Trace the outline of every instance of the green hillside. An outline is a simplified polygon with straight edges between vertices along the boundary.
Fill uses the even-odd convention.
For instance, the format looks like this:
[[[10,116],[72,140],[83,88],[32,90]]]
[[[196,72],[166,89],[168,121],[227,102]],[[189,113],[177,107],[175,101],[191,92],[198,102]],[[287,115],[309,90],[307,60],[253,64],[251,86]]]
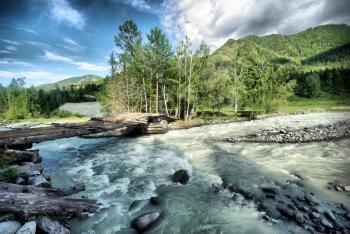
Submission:
[[[302,32],[292,35],[287,35],[275,34],[261,37],[257,36],[248,36],[238,40],[229,39],[224,45],[214,52],[213,57],[217,59],[240,60],[244,63],[249,64],[257,64],[269,62],[275,64],[281,64],[291,62],[295,64],[300,64],[302,69],[308,70],[327,67],[332,68],[341,66],[350,67],[350,26],[346,25],[324,25],[308,29]]]
[[[56,89],[54,88],[59,87],[61,90],[63,87],[68,88],[73,85],[75,87],[82,87],[88,84],[93,84],[91,83],[98,84],[99,84],[103,82],[103,78],[99,76],[93,75],[86,75],[82,76],[69,78],[53,83],[40,85],[41,86],[37,86],[37,89],[41,89],[46,90],[46,91]]]
[[[311,28],[299,33],[291,35],[285,35],[277,34],[265,36],[248,36],[238,40],[230,39],[221,47],[212,54],[211,60],[216,66],[228,71],[232,68],[233,64],[253,70],[258,66],[269,64],[277,68],[283,66],[292,68],[288,79],[297,81],[297,87],[295,90],[295,94],[306,97],[316,97],[320,95],[320,91],[337,95],[348,96],[350,92],[350,26],[343,24],[341,25],[323,25],[313,28]],[[310,85],[317,86],[315,82],[320,84],[321,90],[315,95],[307,93]],[[305,78],[313,76],[308,82]]]

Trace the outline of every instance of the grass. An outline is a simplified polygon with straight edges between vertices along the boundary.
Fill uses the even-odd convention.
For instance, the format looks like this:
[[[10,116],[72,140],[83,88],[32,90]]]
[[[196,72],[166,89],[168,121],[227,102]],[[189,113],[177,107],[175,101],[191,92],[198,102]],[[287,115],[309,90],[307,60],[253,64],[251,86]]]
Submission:
[[[290,97],[286,105],[281,107],[281,112],[288,113],[292,113],[306,111],[350,111],[350,96],[340,96],[323,93],[320,98],[313,99],[296,96]]]

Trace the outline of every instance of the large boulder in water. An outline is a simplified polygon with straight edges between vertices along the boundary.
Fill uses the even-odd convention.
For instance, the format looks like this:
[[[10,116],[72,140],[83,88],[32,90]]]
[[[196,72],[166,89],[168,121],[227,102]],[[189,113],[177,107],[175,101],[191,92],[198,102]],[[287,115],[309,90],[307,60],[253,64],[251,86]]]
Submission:
[[[9,221],[5,222],[1,222],[0,225],[0,233],[3,234],[15,234],[21,226],[21,225],[22,224],[17,221]]]
[[[177,171],[173,174],[172,179],[172,181],[175,183],[180,182],[181,184],[185,184],[187,183],[189,179],[189,175],[187,171],[182,169]]]
[[[148,230],[158,222],[162,217],[162,213],[159,211],[153,211],[155,212],[148,213],[140,216],[136,218],[132,221],[132,227],[138,231],[138,232],[142,233]]]

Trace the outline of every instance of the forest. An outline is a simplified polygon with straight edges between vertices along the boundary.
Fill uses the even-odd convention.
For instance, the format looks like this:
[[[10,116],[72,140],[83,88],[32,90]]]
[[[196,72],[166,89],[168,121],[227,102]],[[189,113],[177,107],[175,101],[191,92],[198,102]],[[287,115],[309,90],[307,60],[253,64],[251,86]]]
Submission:
[[[329,25],[316,27],[297,34],[286,36],[278,34],[260,37],[250,36],[237,40],[230,39],[216,51],[212,52],[204,41],[198,46],[193,45],[188,36],[173,47],[165,33],[158,27],[153,28],[144,38],[134,21],[127,21],[119,26],[114,39],[115,47],[108,61],[110,69],[109,74],[101,83],[82,86],[57,87],[51,90],[45,90],[34,87],[26,88],[24,78],[14,78],[7,87],[0,86],[0,117],[7,120],[67,114],[57,111],[58,107],[67,102],[101,101],[108,116],[123,112],[133,112],[162,113],[186,120],[202,115],[205,111],[220,112],[224,106],[230,105],[235,115],[244,110],[262,113],[278,111],[281,106],[286,105],[288,98],[294,95],[316,99],[325,93],[348,97],[350,92],[349,61],[350,26],[344,25]]]

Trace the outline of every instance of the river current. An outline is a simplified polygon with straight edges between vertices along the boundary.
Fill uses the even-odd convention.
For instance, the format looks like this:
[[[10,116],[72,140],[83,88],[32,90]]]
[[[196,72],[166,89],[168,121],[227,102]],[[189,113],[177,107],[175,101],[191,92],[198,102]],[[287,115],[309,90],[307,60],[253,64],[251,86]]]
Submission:
[[[293,129],[313,126],[320,124],[328,124],[341,120],[350,119],[350,113],[312,113],[310,114],[274,117],[262,120],[205,126],[184,130],[175,130],[163,135],[157,135],[129,138],[85,139],[76,137],[40,143],[34,146],[42,154],[45,173],[53,174],[53,185],[58,186],[68,186],[78,182],[85,182],[86,191],[77,195],[96,199],[104,205],[101,211],[84,219],[75,219],[71,225],[72,233],[94,233],[98,234],[121,233],[135,233],[130,227],[131,220],[141,214],[156,210],[163,211],[164,217],[160,223],[148,233],[280,233],[300,233],[304,231],[293,225],[272,225],[263,221],[254,204],[248,202],[244,207],[233,202],[231,193],[226,192],[214,193],[212,185],[226,182],[238,184],[247,190],[254,189],[263,184],[296,179],[295,175],[303,176],[303,185],[323,199],[333,202],[341,202],[350,207],[350,197],[344,193],[327,190],[327,182],[336,182],[340,184],[350,183],[350,139],[328,142],[288,144],[234,143],[223,142],[225,138],[246,134],[265,129],[287,127]],[[192,177],[187,185],[173,184],[170,178],[177,169],[187,169]],[[157,195],[161,202],[158,206],[152,205],[146,200]],[[129,206],[136,200],[141,200],[134,209],[129,211]]]

